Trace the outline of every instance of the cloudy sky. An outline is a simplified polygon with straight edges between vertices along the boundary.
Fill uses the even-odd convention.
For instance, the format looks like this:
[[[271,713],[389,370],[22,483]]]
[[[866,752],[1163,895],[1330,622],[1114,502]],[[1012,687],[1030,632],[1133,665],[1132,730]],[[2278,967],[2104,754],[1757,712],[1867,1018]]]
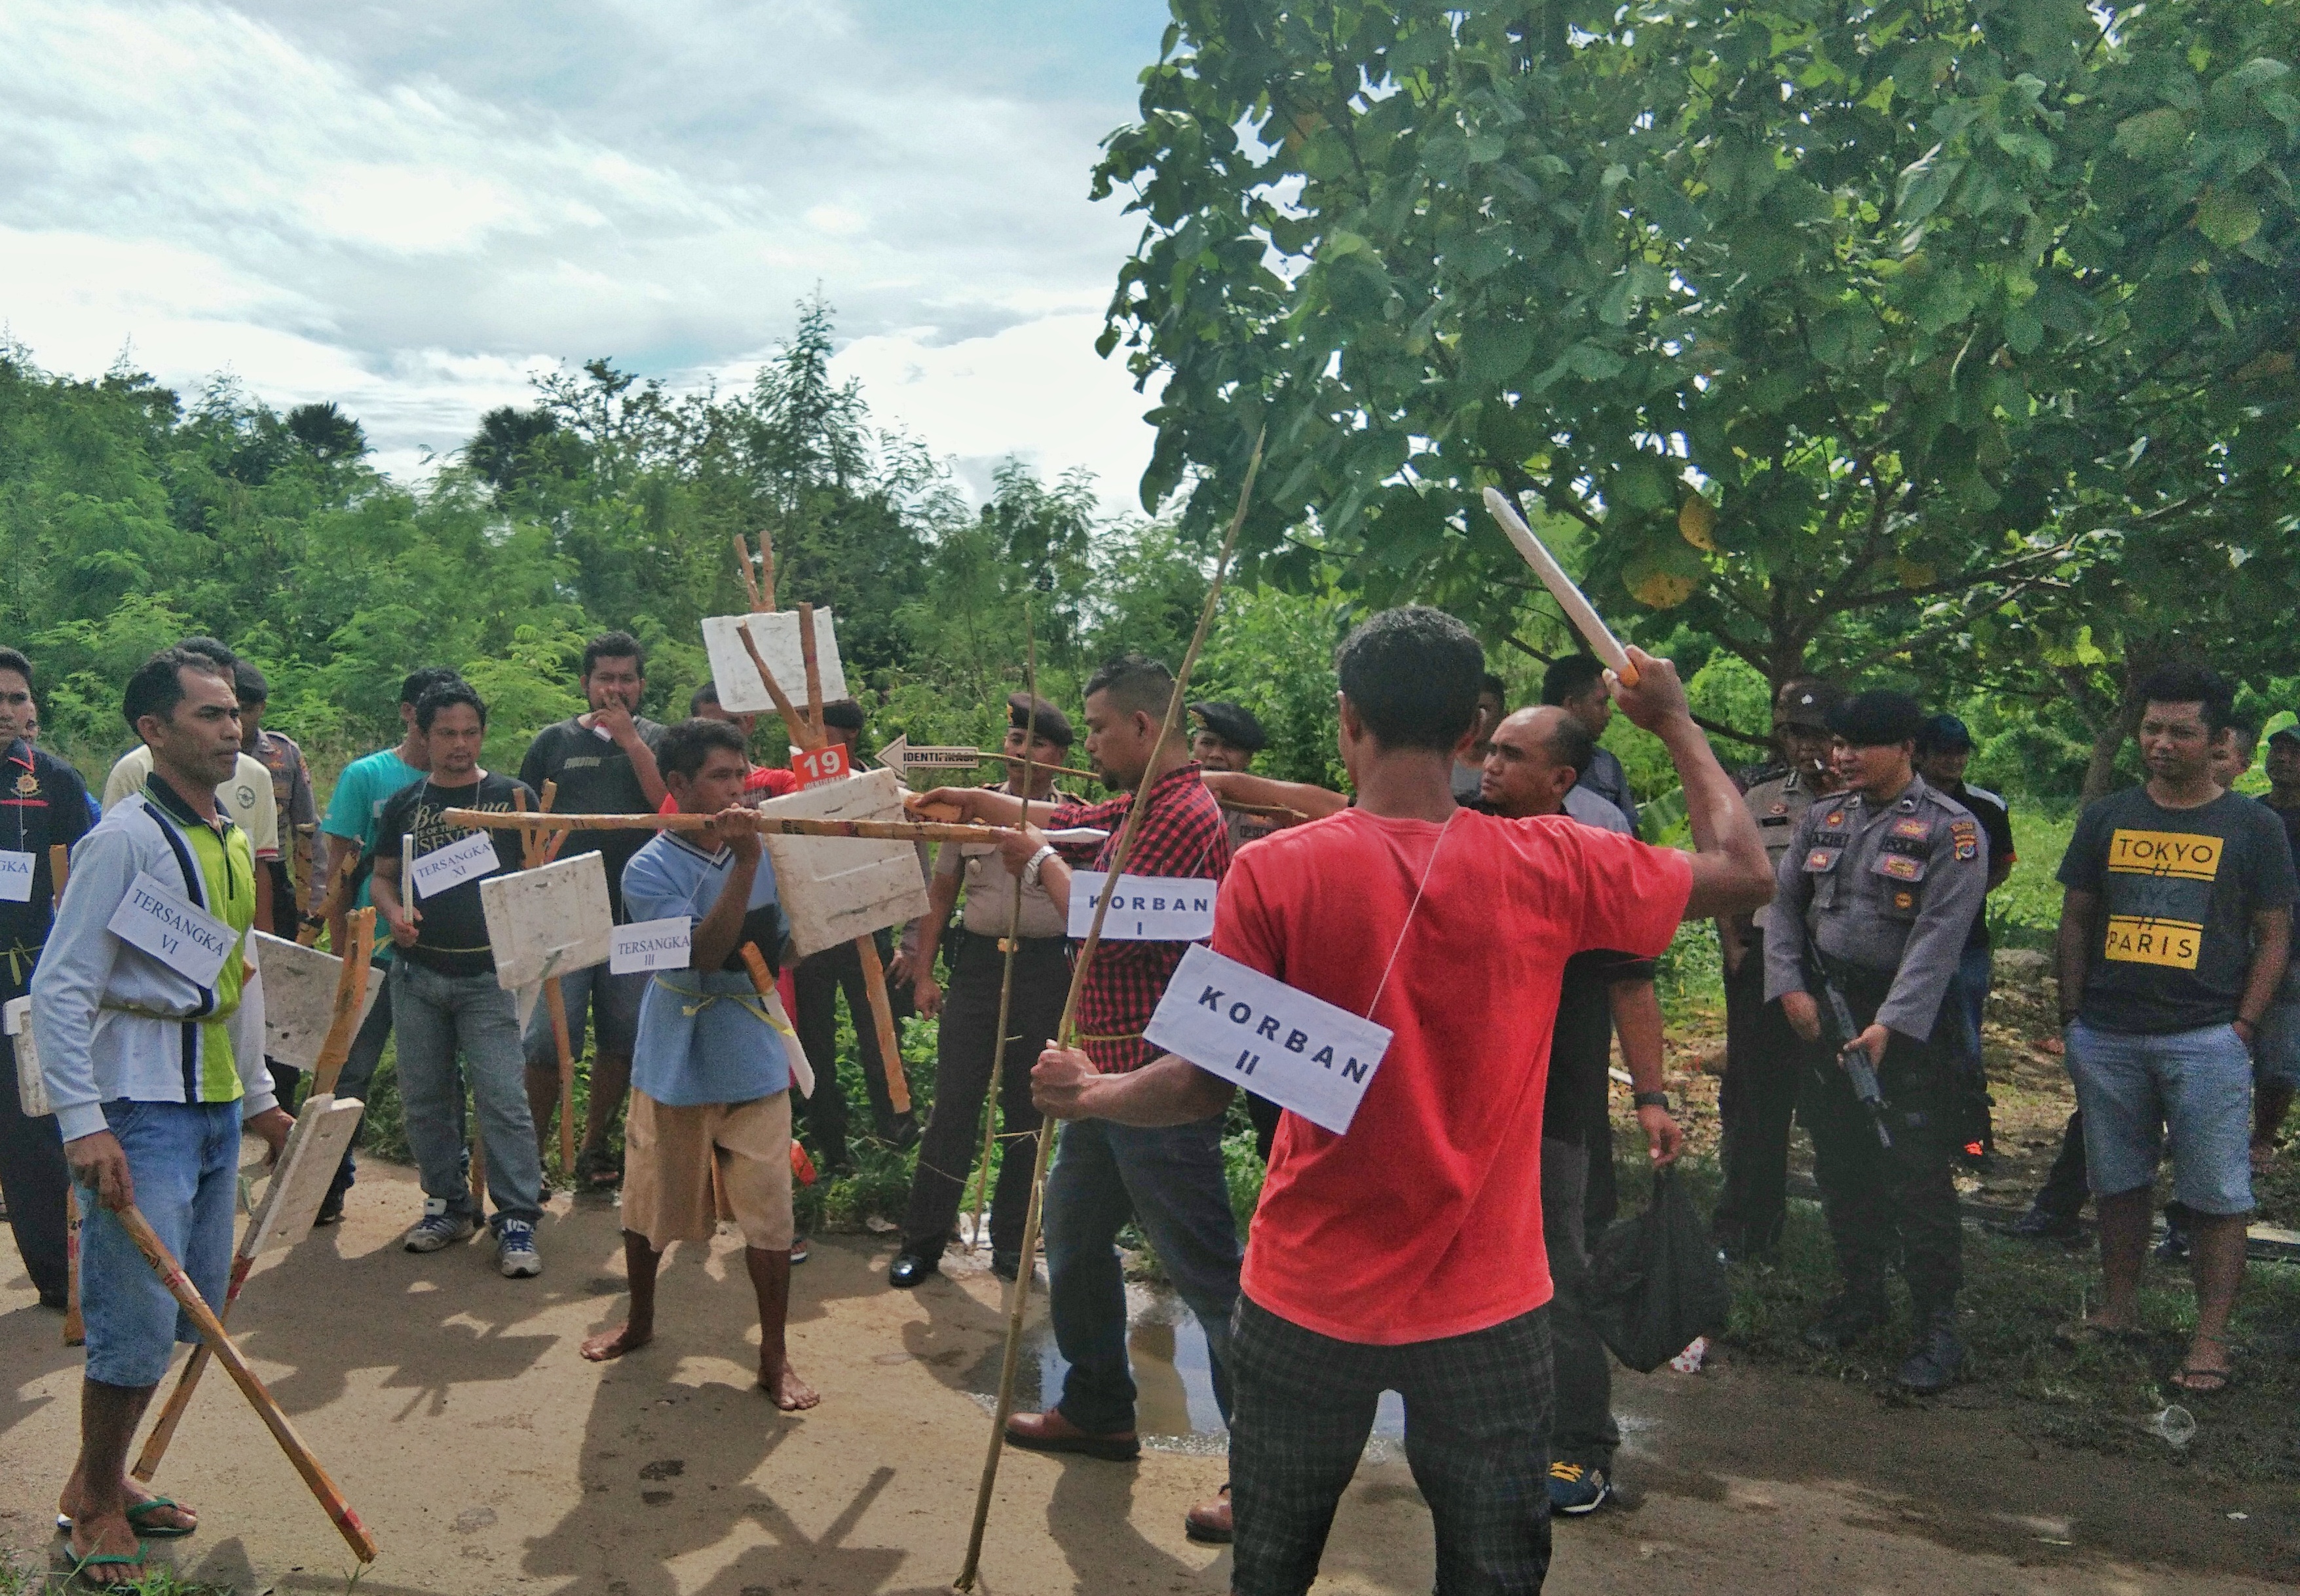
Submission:
[[[94,376],[121,356],[179,387],[226,370],[275,406],[332,398],[362,420],[386,468],[412,478],[424,452],[455,448],[487,407],[525,400],[527,372],[596,355],[677,383],[741,384],[792,326],[794,303],[819,285],[838,311],[841,373],[859,377],[878,416],[904,425],[978,483],[1009,453],[1048,471],[1089,465],[1111,500],[1130,500],[1150,443],[1129,377],[1091,350],[1104,304],[1138,225],[1085,197],[1099,138],[1129,116],[1168,15],[1160,0],[401,0],[392,4],[11,0],[0,7],[0,325],[47,370]]]

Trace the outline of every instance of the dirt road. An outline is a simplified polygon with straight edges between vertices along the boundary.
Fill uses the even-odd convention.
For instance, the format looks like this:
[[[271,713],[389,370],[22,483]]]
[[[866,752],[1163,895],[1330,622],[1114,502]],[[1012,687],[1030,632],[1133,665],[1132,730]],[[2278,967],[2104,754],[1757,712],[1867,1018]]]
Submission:
[[[807,1416],[779,1417],[753,1388],[751,1308],[734,1239],[723,1235],[707,1260],[676,1255],[663,1274],[662,1334],[654,1346],[613,1366],[583,1364],[575,1343],[621,1312],[621,1248],[612,1209],[556,1199],[541,1233],[548,1273],[532,1283],[498,1279],[485,1246],[417,1259],[393,1245],[420,1201],[406,1171],[370,1167],[343,1225],[258,1272],[238,1314],[243,1346],[378,1534],[384,1556],[357,1587],[368,1596],[565,1592],[643,1596],[934,1592],[957,1571],[988,1424],[976,1385],[1004,1328],[992,1279],[973,1272],[903,1294],[883,1286],[888,1248],[859,1236],[821,1242],[795,1289],[795,1359],[826,1400]],[[2286,1492],[2202,1492],[2139,1460],[2037,1448],[1951,1399],[1926,1410],[1889,1410],[1859,1390],[1727,1362],[1700,1375],[1622,1379],[1634,1508],[1559,1526],[1553,1591],[1640,1592],[2174,1592],[2233,1596],[2300,1577],[2300,1517]],[[985,1562],[987,1592],[1221,1592],[1228,1555],[1184,1540],[1181,1512],[1221,1481],[1218,1458],[1160,1449],[1134,1467],[1008,1454]],[[249,1592],[342,1590],[350,1556],[234,1390],[211,1379],[156,1484],[203,1511],[203,1532],[171,1547],[184,1574]],[[46,1518],[76,1435],[79,1368],[8,1251],[0,1300],[0,1543],[44,1554],[57,1544]],[[1428,1518],[1393,1442],[1367,1462],[1340,1514],[1319,1592],[1409,1593],[1431,1588]]]

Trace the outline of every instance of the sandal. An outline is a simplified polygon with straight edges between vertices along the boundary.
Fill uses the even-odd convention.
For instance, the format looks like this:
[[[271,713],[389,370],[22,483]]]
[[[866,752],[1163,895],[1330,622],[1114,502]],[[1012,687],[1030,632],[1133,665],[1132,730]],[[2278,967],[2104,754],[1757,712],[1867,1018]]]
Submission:
[[[144,1516],[165,1509],[190,1512],[171,1498],[155,1496],[127,1506],[123,1513],[140,1539],[171,1539],[187,1537],[196,1533],[198,1526],[196,1514],[194,1523],[188,1526],[169,1524],[148,1525],[141,1521]],[[60,1512],[54,1517],[57,1532],[69,1535],[75,1526],[71,1516]]]
[[[143,1590],[146,1568],[146,1554],[141,1544],[134,1556],[94,1553],[81,1554],[66,1550],[73,1564],[70,1579],[88,1590],[129,1596]]]
[[[2227,1392],[2236,1384],[2237,1376],[2233,1365],[2218,1367],[2198,1366],[2185,1362],[2172,1372],[2168,1383],[2184,1394],[2197,1397],[2217,1396]],[[2226,1353],[2229,1344],[2227,1338],[2199,1334],[2193,1340],[2209,1342]],[[2197,1380],[2211,1382],[2204,1384],[2190,1384]]]

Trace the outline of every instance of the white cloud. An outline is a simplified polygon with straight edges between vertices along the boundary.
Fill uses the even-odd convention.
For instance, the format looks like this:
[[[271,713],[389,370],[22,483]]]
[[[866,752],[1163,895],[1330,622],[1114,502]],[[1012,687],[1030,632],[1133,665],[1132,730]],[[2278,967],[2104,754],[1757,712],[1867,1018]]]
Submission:
[[[1134,57],[1055,12],[955,4],[921,27],[893,26],[880,0],[812,4],[579,3],[521,11],[423,0],[390,7],[15,0],[0,10],[0,319],[48,368],[92,374],[131,341],[138,362],[179,387],[226,369],[276,405],[333,398],[362,419],[389,470],[459,444],[486,407],[521,399],[528,370],[603,353],[654,376],[721,370],[788,331],[794,302],[820,285],[839,310],[843,370],[862,376],[873,407],[966,462],[1023,454],[1050,471],[1087,463],[1113,499],[1129,499],[1150,445],[1128,378],[1091,353],[1100,309],[1134,226],[1084,197],[1097,137],[1127,114]],[[1001,27],[1032,33],[1022,71],[1005,78],[979,70]]]

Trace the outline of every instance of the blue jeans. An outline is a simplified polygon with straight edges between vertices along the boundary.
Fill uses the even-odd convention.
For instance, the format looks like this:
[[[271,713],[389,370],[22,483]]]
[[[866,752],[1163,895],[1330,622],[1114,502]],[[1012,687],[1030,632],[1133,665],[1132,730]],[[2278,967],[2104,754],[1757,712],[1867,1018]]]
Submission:
[[[392,1034],[389,972],[394,960],[378,956],[371,964],[370,985],[377,996],[354,1036],[333,1095],[370,1101],[373,1078]],[[365,1116],[354,1132],[353,1147],[346,1149],[331,1188],[330,1197],[338,1201],[355,1182],[356,1165],[354,1149],[362,1143],[366,1130]]]
[[[108,1126],[126,1153],[137,1206],[210,1307],[221,1310],[229,1280],[241,1135],[241,1102],[185,1104],[116,1100],[103,1104]],[[197,1342],[199,1334],[112,1211],[100,1206],[89,1189],[75,1186],[82,1217],[80,1237],[81,1298],[87,1340],[86,1378],[96,1383],[133,1389],[152,1387],[165,1375],[176,1342]]]
[[[2096,1028],[2079,1018],[2067,1028],[2066,1058],[2082,1115],[2087,1163],[2092,1191],[2102,1198],[2148,1188],[2154,1182],[2162,1143],[2169,1139],[2174,1167],[2174,1199],[2196,1213],[2215,1217],[2248,1213],[2254,1207],[2249,1158],[2254,1070],[2250,1052],[2229,1024],[2167,1034],[2139,1034]]]
[[[1088,1119],[1064,1125],[1044,1198],[1051,1317],[1059,1350],[1070,1366],[1058,1409],[1069,1422],[1091,1434],[1132,1431],[1136,1394],[1127,1353],[1128,1318],[1123,1276],[1114,1241],[1128,1218],[1134,1218],[1206,1334],[1214,1397],[1226,1424],[1231,1412],[1228,1358],[1230,1317],[1239,1293],[1240,1248],[1229,1198],[1221,1142],[1221,1118],[1216,1118],[1179,1126],[1140,1128]]]
[[[1965,1056],[1977,1060],[1983,1057],[1981,1025],[1993,976],[1991,947],[1986,944],[1964,949],[1951,988]]]
[[[404,956],[394,960],[390,978],[399,1085],[406,1133],[427,1197],[446,1199],[450,1213],[473,1213],[476,1206],[469,1186],[462,1076],[456,1064],[460,1046],[485,1141],[489,1190],[499,1220],[514,1218],[533,1224],[541,1213],[541,1172],[524,1077],[525,1066],[513,994],[500,986],[494,973],[454,977],[429,969]]]

